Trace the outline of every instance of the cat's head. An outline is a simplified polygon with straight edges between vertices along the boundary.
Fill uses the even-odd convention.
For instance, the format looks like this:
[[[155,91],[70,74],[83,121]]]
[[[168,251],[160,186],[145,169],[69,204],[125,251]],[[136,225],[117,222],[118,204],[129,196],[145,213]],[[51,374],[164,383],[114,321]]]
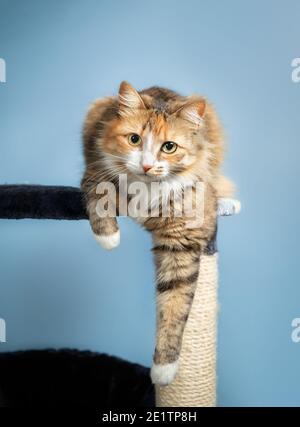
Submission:
[[[153,181],[171,179],[179,176],[186,177],[192,176],[196,170],[200,171],[202,158],[207,160],[208,155],[205,149],[205,127],[206,103],[202,97],[181,97],[170,91],[170,95],[168,99],[168,91],[164,92],[165,97],[159,98],[159,91],[153,94],[151,90],[139,93],[127,82],[121,82],[118,98],[118,117],[107,126],[101,142],[102,149],[106,156],[105,161],[116,171],[133,175],[144,181]]]

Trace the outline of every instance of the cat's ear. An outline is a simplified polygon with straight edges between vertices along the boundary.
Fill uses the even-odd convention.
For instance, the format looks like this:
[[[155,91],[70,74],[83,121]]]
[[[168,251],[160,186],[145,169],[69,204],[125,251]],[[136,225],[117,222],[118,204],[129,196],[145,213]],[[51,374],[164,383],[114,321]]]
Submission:
[[[190,100],[176,110],[174,114],[175,114],[183,119],[188,121],[194,125],[198,126],[202,124],[205,115],[206,109],[206,103],[205,99],[200,99],[194,100]]]
[[[119,91],[119,110],[121,115],[125,115],[131,114],[136,110],[145,108],[145,105],[141,97],[137,91],[127,82],[123,81],[120,86]]]

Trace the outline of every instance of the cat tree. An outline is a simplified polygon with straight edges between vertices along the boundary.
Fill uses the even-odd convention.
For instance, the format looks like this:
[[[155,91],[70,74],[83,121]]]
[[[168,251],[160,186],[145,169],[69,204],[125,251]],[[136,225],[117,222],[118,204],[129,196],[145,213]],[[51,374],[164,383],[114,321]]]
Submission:
[[[156,386],[156,405],[162,407],[203,407],[216,405],[216,367],[217,315],[218,303],[217,297],[218,267],[217,262],[216,235],[208,246],[206,252],[201,258],[198,282],[190,314],[185,328],[180,359],[179,370],[174,381],[168,386]],[[7,219],[21,219],[25,218],[73,220],[88,219],[80,189],[72,187],[52,186],[10,185],[1,185],[0,190],[0,218]],[[232,215],[239,212],[240,206],[238,201],[230,199],[220,199],[218,214],[224,216]]]

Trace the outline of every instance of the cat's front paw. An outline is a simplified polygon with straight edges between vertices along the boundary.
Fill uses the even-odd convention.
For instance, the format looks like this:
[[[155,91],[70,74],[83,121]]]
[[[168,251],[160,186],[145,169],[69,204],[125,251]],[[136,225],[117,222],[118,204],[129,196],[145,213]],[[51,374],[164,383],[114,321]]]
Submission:
[[[108,235],[100,235],[94,234],[94,236],[97,241],[103,248],[107,250],[111,250],[119,246],[120,242],[120,232],[118,229],[118,231],[112,234]]]
[[[165,386],[171,383],[174,379],[178,370],[178,360],[176,361],[171,363],[163,364],[157,364],[153,363],[150,374],[153,385],[154,384]]]
[[[239,213],[241,209],[241,205],[240,201],[235,199],[229,198],[219,198],[218,201],[218,215],[221,216],[227,216],[237,214]]]

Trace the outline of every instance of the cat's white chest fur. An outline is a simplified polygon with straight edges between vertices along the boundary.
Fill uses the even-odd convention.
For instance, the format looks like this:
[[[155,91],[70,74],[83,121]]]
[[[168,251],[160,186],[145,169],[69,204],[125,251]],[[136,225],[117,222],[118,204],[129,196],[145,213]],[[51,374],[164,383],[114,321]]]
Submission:
[[[161,211],[163,216],[169,216],[171,199],[174,206],[177,206],[179,210],[183,208],[183,194],[185,190],[192,187],[192,182],[189,180],[169,179],[171,180],[153,183],[153,182],[144,183],[136,194],[130,194],[130,200],[128,204],[128,215],[141,225],[150,217],[159,217]],[[129,182],[129,190],[130,188],[130,180]]]

